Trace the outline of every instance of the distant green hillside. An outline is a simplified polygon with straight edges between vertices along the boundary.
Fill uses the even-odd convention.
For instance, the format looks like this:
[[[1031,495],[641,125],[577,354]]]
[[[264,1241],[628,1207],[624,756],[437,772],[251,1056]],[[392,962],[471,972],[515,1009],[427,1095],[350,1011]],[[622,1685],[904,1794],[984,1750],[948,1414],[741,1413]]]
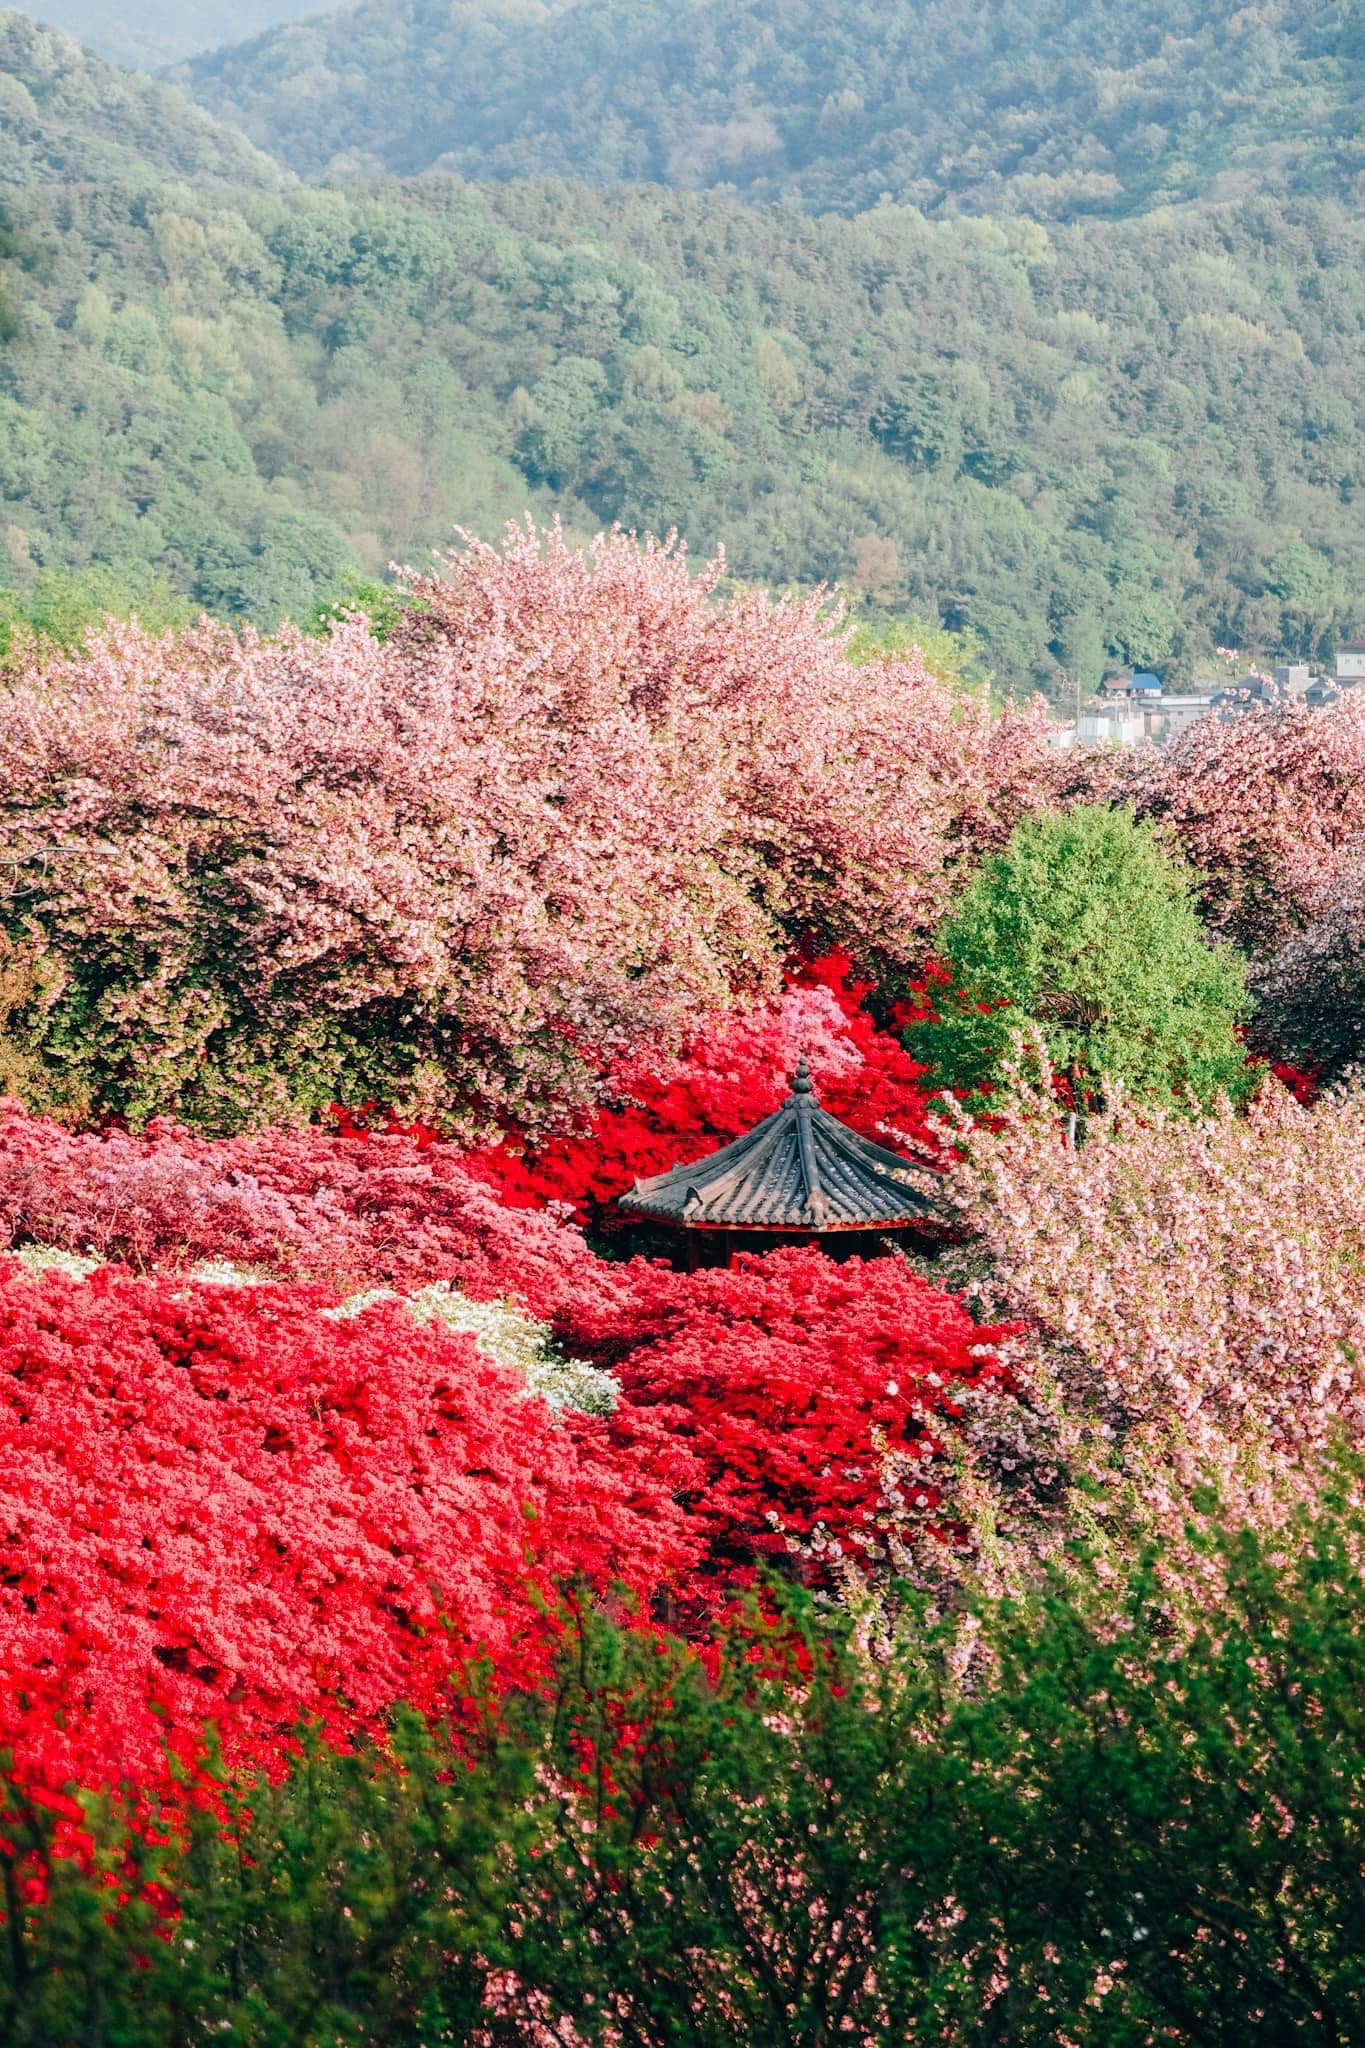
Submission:
[[[414,174],[435,166],[478,178],[561,176],[734,188],[752,199],[793,199],[813,210],[861,211],[887,197],[928,211],[1021,212],[1040,217],[1127,213],[1194,197],[1359,193],[1365,158],[1359,110],[1365,98],[1365,19],[1355,0],[990,0],[869,0],[838,7],[821,0],[366,0],[195,61],[187,74],[197,95],[304,175]]]
[[[1026,222],[942,221],[888,206],[852,222],[644,188],[608,193],[556,183],[475,188],[435,179],[370,192],[29,189],[7,195],[26,263],[4,262],[18,329],[0,356],[0,576],[21,589],[46,566],[104,565],[141,588],[155,571],[199,604],[264,621],[302,611],[348,571],[425,558],[461,522],[487,531],[528,507],[586,530],[609,520],[684,532],[696,552],[725,541],[735,574],[780,582],[850,578],[881,615],[915,608],[982,633],[1003,679],[1020,684],[1110,656],[1147,663],[1198,659],[1214,640],[1321,651],[1339,626],[1365,624],[1365,455],[1357,428],[1365,392],[1364,227],[1332,203],[1256,203],[1054,228]]]
[[[284,181],[280,168],[169,85],[119,69],[86,52],[66,34],[13,12],[0,12],[0,187],[83,183],[145,186],[170,178],[239,186],[266,186]]]
[[[73,36],[105,58],[124,65],[151,70],[228,42],[235,42],[293,20],[306,13],[322,11],[315,0],[35,0],[22,11]]]

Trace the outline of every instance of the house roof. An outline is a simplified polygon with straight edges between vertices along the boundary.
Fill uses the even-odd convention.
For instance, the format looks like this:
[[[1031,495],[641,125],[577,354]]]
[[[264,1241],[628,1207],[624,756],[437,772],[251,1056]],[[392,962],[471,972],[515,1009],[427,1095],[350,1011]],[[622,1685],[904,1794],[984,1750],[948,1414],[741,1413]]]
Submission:
[[[938,1214],[934,1199],[914,1183],[915,1163],[899,1153],[863,1138],[819,1105],[804,1057],[792,1079],[791,1092],[780,1108],[745,1135],[707,1157],[641,1181],[621,1200],[621,1208],[688,1228],[823,1233],[913,1224]]]

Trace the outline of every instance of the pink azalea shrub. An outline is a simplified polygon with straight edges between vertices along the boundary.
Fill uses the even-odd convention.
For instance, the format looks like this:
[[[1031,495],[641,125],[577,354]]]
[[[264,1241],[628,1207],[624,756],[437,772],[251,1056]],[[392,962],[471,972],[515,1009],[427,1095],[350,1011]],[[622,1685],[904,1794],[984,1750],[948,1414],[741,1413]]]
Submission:
[[[412,589],[418,605],[383,646],[355,619],[325,638],[236,636],[216,627],[156,640],[128,626],[7,686],[0,736],[0,860],[20,879],[3,918],[10,1038],[48,1064],[54,1098],[138,1122],[169,1112],[212,1132],[287,1122],[334,1101],[380,1100],[466,1132],[511,1122],[532,1133],[593,1097],[600,1067],[643,1048],[673,1045],[739,995],[775,990],[789,933],[837,932],[854,953],[913,961],[943,907],[953,875],[1043,796],[1049,773],[1040,715],[994,717],[983,702],[953,694],[911,657],[855,667],[821,603],[716,596],[720,561],[696,578],[671,547],[613,534],[585,553],[526,529],[498,550],[476,543]]]
[[[614,1270],[594,1258],[580,1233],[550,1212],[511,1211],[488,1184],[467,1171],[459,1148],[395,1133],[348,1137],[313,1130],[263,1133],[212,1141],[160,1121],[135,1136],[120,1129],[77,1133],[10,1102],[0,1103],[0,1236],[7,1245],[38,1243],[148,1271],[219,1259],[341,1289],[385,1284],[413,1290],[441,1278],[478,1300],[510,1295],[547,1320],[560,1319],[580,1294],[610,1291]]]
[[[1198,1122],[1117,1108],[1088,1120],[1081,1144],[1070,1146],[1047,1095],[1024,1096],[969,1136],[946,1187],[974,1236],[959,1272],[991,1314],[1019,1318],[1029,1333],[1016,1369],[1036,1404],[1014,1416],[1019,1470],[1035,1460],[1055,1490],[1067,1454],[1082,1460],[1075,1473],[1099,1485],[1120,1517],[1126,1489],[1139,1488],[1152,1508],[1179,1529],[1201,1481],[1216,1480],[1228,1502],[1267,1513],[1284,1486],[1307,1485],[1336,1437],[1358,1442],[1365,1427],[1365,1094],[1327,1095],[1308,1108],[1273,1083],[1241,1114],[1227,1105]],[[1060,1416],[1072,1449],[1065,1454],[1042,1443]]]

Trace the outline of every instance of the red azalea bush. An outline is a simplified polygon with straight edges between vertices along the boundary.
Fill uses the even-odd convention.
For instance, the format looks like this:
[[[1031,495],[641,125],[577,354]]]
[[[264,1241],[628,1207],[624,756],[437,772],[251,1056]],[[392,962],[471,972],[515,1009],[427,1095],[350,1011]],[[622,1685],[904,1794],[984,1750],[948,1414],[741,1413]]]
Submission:
[[[189,1755],[211,1720],[234,1758],[267,1758],[301,1716],[318,1717],[338,1740],[401,1699],[431,1713],[449,1706],[470,1659],[489,1661],[498,1684],[533,1682],[553,1639],[545,1611],[563,1581],[626,1582],[648,1607],[668,1588],[704,1613],[762,1560],[804,1552],[803,1572],[823,1584],[842,1555],[876,1571],[941,1520],[935,1425],[965,1389],[1000,1379],[994,1337],[896,1258],[836,1265],[814,1248],[741,1259],[734,1270],[685,1274],[648,1262],[586,1268],[561,1298],[560,1330],[612,1364],[623,1396],[611,1416],[551,1415],[467,1337],[419,1324],[397,1302],[331,1318],[329,1291],[301,1284],[226,1288],[105,1268],[83,1281],[0,1269],[0,1721],[25,1785],[156,1777],[163,1743]]]
[[[989,1333],[896,1257],[837,1265],[814,1248],[743,1259],[734,1271],[685,1274],[659,1263],[599,1261],[576,1228],[550,1213],[508,1209],[445,1145],[422,1136],[286,1134],[208,1141],[173,1128],[76,1135],[8,1104],[0,1118],[0,1214],[10,1243],[36,1239],[162,1268],[142,1276],[106,1267],[84,1282],[0,1269],[0,1405],[3,1668],[14,1676],[0,1709],[32,1776],[151,1771],[162,1738],[190,1747],[208,1718],[244,1753],[258,1755],[302,1714],[319,1715],[338,1735],[400,1698],[433,1710],[465,1657],[486,1653],[500,1681],[533,1675],[547,1639],[536,1612],[564,1577],[628,1581],[648,1603],[670,1585],[693,1606],[711,1606],[760,1560],[803,1548],[818,1580],[838,1552],[882,1565],[936,1518],[935,1425],[963,1389],[999,1378]],[[513,1299],[549,1322],[566,1347],[613,1369],[622,1395],[613,1415],[551,1418],[515,1375],[487,1361],[469,1338],[418,1325],[398,1303],[331,1320],[336,1285],[387,1281],[412,1289],[439,1278],[476,1297]],[[175,1266],[222,1258],[276,1266],[290,1281],[247,1288],[194,1285]],[[851,1061],[859,1037],[827,990],[800,997],[830,1028],[830,1047]],[[881,1071],[893,1109],[900,1075],[888,1057]]]
[[[641,1422],[625,1464],[589,1417],[566,1429],[466,1337],[419,1324],[393,1304],[338,1321],[320,1313],[328,1296],[310,1288],[197,1288],[105,1270],[82,1282],[0,1270],[0,1728],[25,1782],[157,1777],[165,1743],[192,1752],[207,1719],[216,1722],[230,1754],[266,1761],[302,1716],[319,1716],[338,1740],[400,1699],[435,1713],[456,1705],[468,1661],[488,1658],[501,1682],[535,1680],[551,1634],[542,1609],[558,1580],[582,1574],[599,1589],[620,1578],[648,1596],[698,1548],[672,1498],[692,1484],[686,1449]]]
[[[0,1705],[30,1778],[70,1773],[153,1772],[162,1739],[190,1749],[210,1718],[242,1755],[261,1756],[300,1715],[319,1715],[338,1739],[400,1698],[433,1712],[467,1656],[487,1655],[500,1682],[532,1678],[549,1640],[540,1612],[564,1578],[627,1579],[648,1606],[669,1587],[695,1612],[722,1603],[759,1560],[803,1555],[802,1572],[824,1584],[840,1555],[883,1566],[942,1515],[933,1424],[963,1389],[997,1377],[990,1335],[896,1258],[836,1266],[816,1249],[742,1261],[735,1272],[684,1274],[660,1264],[602,1262],[561,1212],[507,1203],[601,1202],[685,1150],[720,1144],[776,1107],[803,1052],[830,1107],[872,1135],[889,1128],[931,1144],[917,1066],[868,1013],[846,954],[811,961],[785,995],[726,1019],[682,1057],[620,1062],[608,1079],[615,1101],[583,1139],[471,1158],[424,1126],[343,1115],[340,1128],[205,1139],[169,1122],[83,1133],[0,1104],[0,1242],[46,1244],[140,1269],[35,1283],[12,1271],[0,1283],[7,1465],[25,1480],[0,1516],[11,1554],[3,1585],[6,1668],[29,1675]],[[550,1324],[564,1346],[614,1370],[622,1398],[611,1416],[566,1415],[558,1424],[468,1338],[419,1326],[395,1303],[338,1323],[322,1313],[340,1290],[385,1284],[413,1291],[436,1280],[480,1300],[509,1299]],[[281,1283],[233,1290],[186,1283],[185,1268],[221,1260],[279,1275]]]
[[[690,1525],[706,1537],[711,1573],[789,1550],[788,1538],[869,1564],[896,1561],[932,1520],[940,1502],[936,1427],[964,1391],[1006,1380],[995,1348],[1004,1331],[979,1327],[955,1298],[931,1287],[899,1256],[837,1263],[813,1247],[739,1256],[732,1268],[683,1274],[637,1263],[612,1365],[625,1397],[608,1424],[611,1438],[633,1455],[637,1429],[647,1445],[660,1422],[695,1460],[696,1484],[685,1500]]]

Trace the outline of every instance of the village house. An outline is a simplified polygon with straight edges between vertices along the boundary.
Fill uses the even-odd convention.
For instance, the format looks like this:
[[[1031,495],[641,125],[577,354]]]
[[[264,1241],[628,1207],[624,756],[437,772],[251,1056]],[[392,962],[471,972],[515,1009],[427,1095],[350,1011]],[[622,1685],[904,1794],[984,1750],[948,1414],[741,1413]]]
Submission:
[[[1339,686],[1347,687],[1365,682],[1365,640],[1342,642],[1338,647],[1336,661],[1336,680]]]
[[[1210,713],[1225,721],[1262,707],[1297,702],[1316,710],[1339,700],[1342,689],[1365,683],[1365,641],[1348,641],[1338,647],[1335,678],[1322,676],[1307,662],[1285,662],[1269,672],[1251,669],[1236,681],[1207,676],[1197,678],[1192,691],[1167,693],[1153,671],[1129,671],[1104,677],[1090,705],[1080,709],[1079,719],[1056,723],[1049,742],[1061,751],[1078,744],[1126,747],[1167,744]]]

